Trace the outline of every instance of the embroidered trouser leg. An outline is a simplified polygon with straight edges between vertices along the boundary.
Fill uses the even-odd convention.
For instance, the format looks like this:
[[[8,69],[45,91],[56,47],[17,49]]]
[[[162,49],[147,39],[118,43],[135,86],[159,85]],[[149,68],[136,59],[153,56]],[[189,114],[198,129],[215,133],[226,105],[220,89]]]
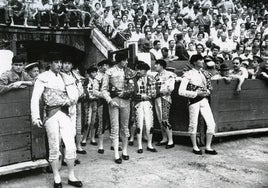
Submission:
[[[87,115],[88,119],[88,126],[95,126],[96,119],[97,113],[97,101],[91,101],[90,103],[89,101],[88,112],[88,117]]]
[[[199,112],[200,112],[204,119],[207,125],[207,133],[210,134],[214,134],[215,132],[215,123],[211,109],[207,98],[205,98],[200,101],[193,104],[189,105],[189,133],[194,134],[196,134],[197,130],[198,120]]]
[[[135,105],[136,113],[136,118],[137,126],[142,132],[144,122],[145,120],[145,124],[147,133],[149,133],[151,128],[153,125],[153,117],[152,104],[148,101],[142,101]]]
[[[129,123],[130,105],[130,100],[129,100],[118,98],[117,97],[113,99],[119,106],[120,107],[111,107],[111,105],[109,105],[109,110],[111,126],[111,134],[110,136],[112,140],[120,138],[119,137],[119,124],[121,127],[122,136],[126,137],[130,137],[128,125]]]
[[[75,159],[76,157],[76,148],[75,144],[74,137],[73,125],[69,116],[66,115],[66,114],[59,110],[59,111],[46,121],[45,125],[48,138],[49,148],[49,161],[57,160],[59,158],[60,152],[60,147],[59,149],[60,143],[61,137],[64,143],[66,151],[65,156],[66,159]]]

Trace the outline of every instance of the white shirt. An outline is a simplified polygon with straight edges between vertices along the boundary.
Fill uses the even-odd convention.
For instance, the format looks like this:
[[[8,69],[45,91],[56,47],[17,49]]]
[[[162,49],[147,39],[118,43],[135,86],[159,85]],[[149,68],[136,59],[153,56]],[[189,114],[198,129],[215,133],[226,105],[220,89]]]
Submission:
[[[201,87],[206,88],[206,80],[204,74],[199,71],[193,68],[193,69],[190,70],[184,73],[180,86],[179,91],[178,90],[179,95],[189,98],[193,98],[197,97],[197,91],[191,91],[186,89],[189,83],[194,85],[197,86]]]

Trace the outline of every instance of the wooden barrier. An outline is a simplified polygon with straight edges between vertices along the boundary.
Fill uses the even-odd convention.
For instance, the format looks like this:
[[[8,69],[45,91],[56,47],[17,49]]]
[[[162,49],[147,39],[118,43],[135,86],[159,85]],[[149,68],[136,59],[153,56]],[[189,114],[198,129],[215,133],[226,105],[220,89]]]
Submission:
[[[238,81],[233,81],[229,84],[227,84],[222,80],[220,81],[212,81],[213,89],[211,96],[210,102],[213,114],[215,119],[216,125],[216,137],[234,135],[251,133],[252,132],[268,132],[268,86],[263,81],[259,80],[246,80],[242,86],[242,90],[240,94],[235,94],[235,89]],[[187,130],[188,130],[189,117],[188,108],[188,99],[184,97],[178,95],[179,83],[176,83],[175,89],[172,95],[172,102],[170,120],[171,124],[173,125],[174,135],[179,135],[188,136]]]
[[[31,124],[30,110],[30,106],[31,88],[26,88],[12,91],[7,93],[0,96],[0,157],[0,175],[4,174],[9,173],[7,165],[11,165],[16,163],[20,163],[28,161],[37,161],[40,159],[46,159],[45,136],[45,130],[37,128]],[[27,164],[36,165],[33,163],[29,163]],[[41,162],[43,166],[46,163]],[[23,164],[19,166],[22,168]],[[30,166],[24,166],[28,168]]]
[[[246,80],[242,86],[242,90],[240,94],[235,94],[235,89],[238,81],[233,81],[229,84],[227,84],[223,81],[212,81],[214,89],[211,96],[211,105],[217,127],[216,130],[216,136],[226,136],[237,133],[238,134],[247,133],[251,132],[249,130],[256,132],[255,128],[256,129],[260,129],[261,132],[268,131],[268,88],[267,84],[263,81],[259,80]]]

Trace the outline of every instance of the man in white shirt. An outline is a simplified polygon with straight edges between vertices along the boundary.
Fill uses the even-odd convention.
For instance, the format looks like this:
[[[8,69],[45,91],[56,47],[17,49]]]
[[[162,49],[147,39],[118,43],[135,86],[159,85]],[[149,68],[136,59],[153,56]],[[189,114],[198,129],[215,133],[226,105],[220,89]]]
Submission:
[[[162,58],[161,47],[161,42],[159,40],[155,40],[153,43],[153,49],[150,50],[151,55],[153,60],[157,60]]]

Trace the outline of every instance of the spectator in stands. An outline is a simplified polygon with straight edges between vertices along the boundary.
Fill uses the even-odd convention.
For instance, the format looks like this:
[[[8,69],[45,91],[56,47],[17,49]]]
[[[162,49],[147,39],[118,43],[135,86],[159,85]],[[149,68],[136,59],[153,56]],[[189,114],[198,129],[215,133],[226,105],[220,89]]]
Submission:
[[[228,64],[224,63],[223,62],[220,66],[219,73],[211,77],[213,78],[210,79],[215,80],[222,80],[222,79],[226,81],[226,83],[231,83],[229,82],[233,79],[230,77],[229,70],[230,70]]]
[[[161,47],[161,42],[159,40],[155,40],[153,43],[153,49],[150,50],[151,58],[153,60],[157,60],[162,58]]]
[[[263,80],[265,80],[267,83],[268,79],[268,57],[263,57],[264,61],[264,65],[260,67],[260,69],[257,75],[257,78]]]
[[[28,74],[33,80],[37,79],[37,77],[39,74],[40,73],[39,68],[39,64],[38,62],[34,62],[32,63],[31,63],[25,66],[24,70],[25,68],[25,70]]]
[[[48,0],[42,1],[43,0],[38,0],[40,1],[37,1],[34,7],[35,7],[35,14],[34,12],[33,17],[35,17],[37,21],[37,27],[39,28],[41,27],[41,23],[45,21],[47,21],[49,23],[49,27],[53,26],[51,25],[52,19],[51,12],[52,6],[49,2]]]
[[[8,0],[8,5],[6,10],[7,12],[7,14],[10,20],[10,22],[8,21],[5,22],[9,22],[12,27],[14,24],[14,17],[15,19],[19,19],[23,18],[24,20],[24,26],[28,26],[27,24],[28,14],[24,4],[18,0],[10,0],[9,2]]]
[[[168,47],[168,53],[170,58],[174,60],[178,59],[179,58],[175,55],[176,51],[175,46],[175,41],[174,40],[170,40],[168,44],[169,44]]]
[[[200,43],[199,42],[196,46],[196,53],[201,55],[204,56],[205,56],[205,50],[204,46]]]
[[[180,60],[188,60],[189,58],[189,54],[188,54],[184,44],[183,41],[183,35],[184,34],[180,33],[178,34],[177,35],[176,48],[176,52],[175,54],[178,58]]]
[[[263,61],[261,57],[257,56],[253,56],[253,60],[251,64],[251,68],[249,69],[248,70],[249,74],[249,78],[252,79],[256,79],[257,73],[259,72],[260,66],[260,65]]]
[[[216,68],[215,62],[214,62],[210,60],[207,62],[206,63],[206,59],[205,58],[206,66],[206,70],[213,76],[218,74],[218,70]]]
[[[140,38],[138,42],[138,48],[140,52],[144,52],[147,51],[148,47],[147,45],[149,45],[149,49],[152,49],[153,45],[152,37],[152,33],[151,31],[147,31],[145,34],[145,38]],[[146,50],[144,49],[145,45],[146,43]]]
[[[204,25],[204,31],[208,33],[209,35],[210,33],[210,29],[211,23],[212,21],[210,17],[207,13],[208,11],[208,7],[204,6],[202,8],[202,14],[198,15],[197,20],[198,20],[200,25]]]
[[[32,86],[33,84],[33,79],[25,72],[24,71],[24,67],[25,61],[22,57],[18,56],[14,56],[12,59],[12,66],[11,70],[9,70],[3,73],[2,74],[0,77],[0,94],[6,93],[7,92],[11,90],[25,88],[28,86]]]
[[[235,59],[234,57],[232,64],[233,62],[233,68],[234,69],[230,70],[230,75],[232,78],[236,78],[239,79],[239,83],[237,87],[237,91],[239,92],[241,91],[241,87],[244,81],[244,80],[248,78],[248,72],[246,68],[242,67],[241,68],[242,59],[240,57],[236,57]]]

